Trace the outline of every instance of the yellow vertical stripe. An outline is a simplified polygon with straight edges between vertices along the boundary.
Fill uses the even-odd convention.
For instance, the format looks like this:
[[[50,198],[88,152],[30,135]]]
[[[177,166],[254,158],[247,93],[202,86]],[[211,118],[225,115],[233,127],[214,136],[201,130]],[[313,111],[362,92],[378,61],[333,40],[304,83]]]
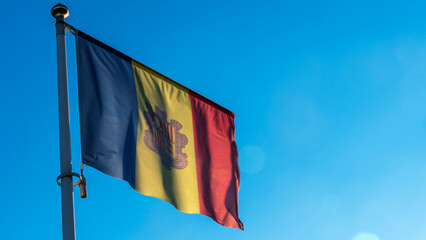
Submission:
[[[145,67],[134,61],[132,63],[136,86],[139,109],[139,119],[137,137],[136,166],[136,178],[135,189],[142,194],[162,199],[172,204],[181,211],[188,213],[199,213],[199,204],[195,158],[194,142],[191,104],[188,92],[164,80],[158,75],[148,71]],[[177,168],[162,162],[161,153],[163,156],[163,162],[168,157],[158,151],[163,151],[167,152],[174,151],[170,158],[176,158],[175,154],[178,149],[181,149],[181,153],[186,155],[186,162],[178,161]],[[183,127],[177,132],[187,137],[187,144],[183,145],[184,138],[175,135],[175,132],[161,133],[160,130],[153,130],[153,125],[158,126],[162,129],[167,129],[167,124],[176,124],[173,120],[177,122]],[[162,111],[167,114],[167,119],[165,122],[159,119]],[[152,115],[149,114],[150,111],[157,114],[152,122]],[[152,139],[146,136],[152,134]]]

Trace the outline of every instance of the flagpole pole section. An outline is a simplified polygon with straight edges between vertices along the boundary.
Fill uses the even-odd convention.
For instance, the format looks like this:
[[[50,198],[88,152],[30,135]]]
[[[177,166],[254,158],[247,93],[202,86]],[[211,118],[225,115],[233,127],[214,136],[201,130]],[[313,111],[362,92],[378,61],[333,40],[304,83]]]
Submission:
[[[58,4],[52,7],[51,12],[52,16],[56,19],[56,31],[57,53],[58,86],[59,123],[60,147],[60,166],[61,174],[72,172],[71,148],[70,139],[70,125],[69,114],[68,91],[67,65],[66,54],[65,24],[64,20],[69,14],[67,7],[61,4]],[[62,216],[62,232],[63,240],[75,240],[74,200],[73,195],[73,187],[72,176],[67,175],[61,179],[61,194]]]

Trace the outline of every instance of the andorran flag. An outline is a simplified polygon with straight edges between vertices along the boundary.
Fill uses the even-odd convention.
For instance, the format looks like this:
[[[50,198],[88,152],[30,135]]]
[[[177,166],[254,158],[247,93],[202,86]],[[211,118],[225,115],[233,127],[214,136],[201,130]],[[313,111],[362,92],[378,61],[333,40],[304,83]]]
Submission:
[[[217,222],[227,227],[243,229],[243,223],[239,220],[237,207],[238,201],[239,175],[237,147],[234,138],[234,114],[228,110],[108,46],[80,31],[76,31],[79,103],[81,135],[81,147],[83,163],[113,177],[125,180],[139,193],[161,199],[172,204],[179,210],[186,213],[199,213],[210,217]]]

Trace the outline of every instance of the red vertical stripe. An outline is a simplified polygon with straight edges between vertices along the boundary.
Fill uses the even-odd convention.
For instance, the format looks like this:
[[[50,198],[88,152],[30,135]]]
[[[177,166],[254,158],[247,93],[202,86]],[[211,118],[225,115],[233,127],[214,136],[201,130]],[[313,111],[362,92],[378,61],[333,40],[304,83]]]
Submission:
[[[208,216],[224,226],[243,229],[243,225],[239,219],[237,207],[238,201],[239,172],[238,167],[238,155],[236,145],[234,139],[234,127],[233,116],[203,101],[190,92],[190,97],[193,117],[194,139],[199,197],[200,213]]]
[[[174,142],[173,135],[174,129],[171,125],[170,128],[170,138],[171,142]]]

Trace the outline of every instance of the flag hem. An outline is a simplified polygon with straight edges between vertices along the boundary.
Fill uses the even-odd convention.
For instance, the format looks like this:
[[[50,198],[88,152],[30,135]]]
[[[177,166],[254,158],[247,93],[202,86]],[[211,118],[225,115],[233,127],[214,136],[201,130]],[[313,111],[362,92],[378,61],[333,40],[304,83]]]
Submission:
[[[134,63],[136,66],[149,73],[172,85],[190,93],[193,96],[220,110],[235,119],[235,114],[231,111],[220,105],[207,98],[188,88],[166,76],[151,68],[137,61],[123,53],[92,37],[79,30],[75,29],[78,31],[78,36],[79,36],[109,51],[118,56],[123,58],[128,61]]]

